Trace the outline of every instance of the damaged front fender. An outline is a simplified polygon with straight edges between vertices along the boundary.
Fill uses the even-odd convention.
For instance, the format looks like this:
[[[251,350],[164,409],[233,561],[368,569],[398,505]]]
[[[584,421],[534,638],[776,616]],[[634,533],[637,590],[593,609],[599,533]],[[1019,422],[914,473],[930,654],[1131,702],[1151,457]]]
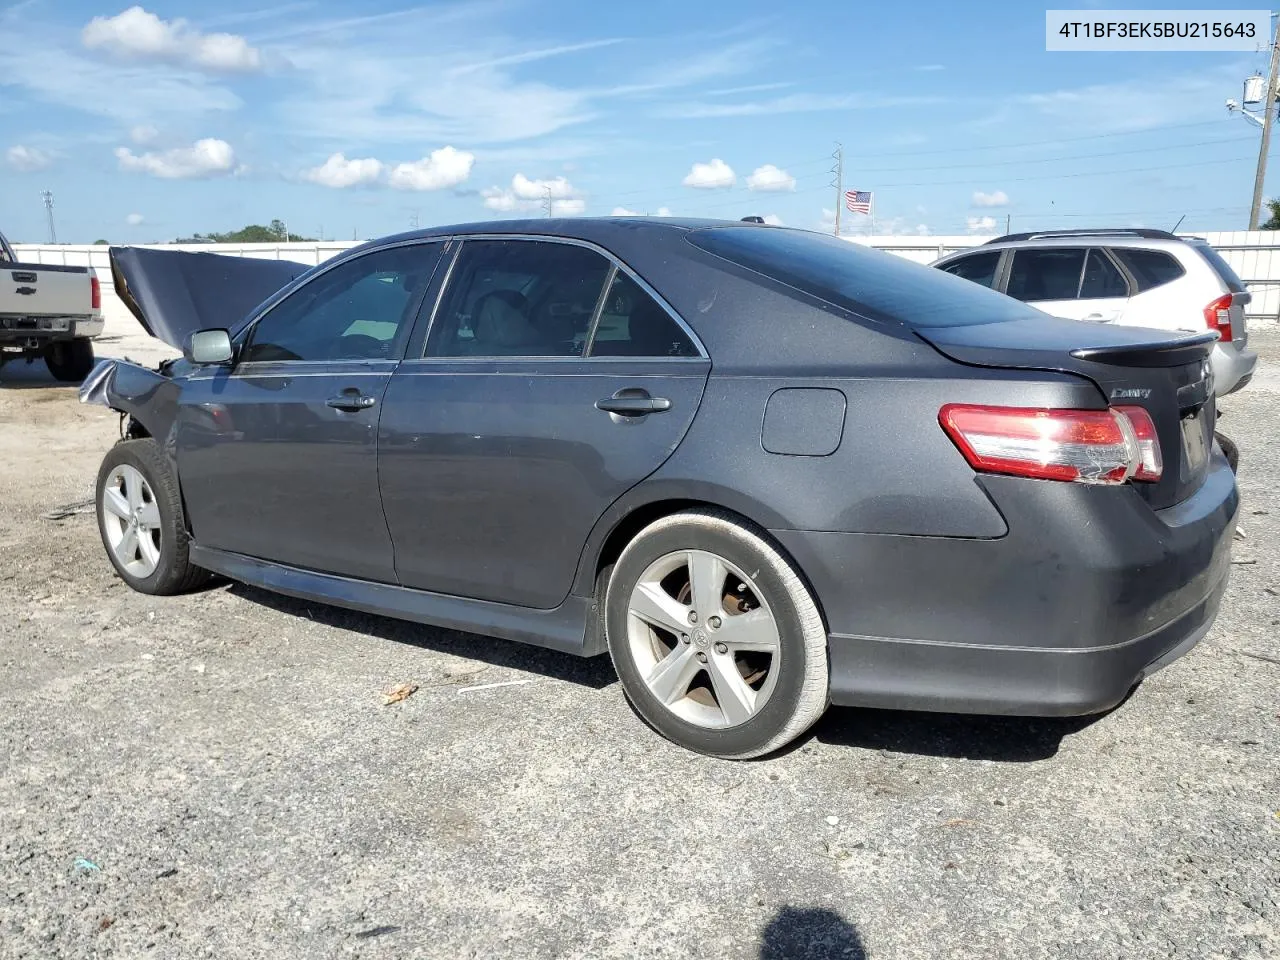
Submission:
[[[127,415],[149,435],[159,442],[171,457],[173,453],[173,437],[178,411],[179,385],[162,373],[125,360],[105,359],[98,362],[79,388],[79,401],[88,404],[99,404]]]

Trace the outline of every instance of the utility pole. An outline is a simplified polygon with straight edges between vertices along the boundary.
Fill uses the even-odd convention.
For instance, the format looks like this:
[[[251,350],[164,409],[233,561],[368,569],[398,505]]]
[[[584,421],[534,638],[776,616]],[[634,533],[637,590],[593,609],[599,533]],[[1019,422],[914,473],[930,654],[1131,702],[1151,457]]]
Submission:
[[[1006,214],[1006,235],[1012,232],[1011,229],[1011,214]]]
[[[1270,66],[1267,83],[1263,99],[1264,107],[1263,128],[1255,178],[1254,190],[1248,230],[1258,230],[1272,126],[1276,109],[1277,80],[1280,75],[1280,21],[1272,34]]]
[[[836,198],[834,218],[834,236],[839,237],[841,233],[841,209],[844,203],[843,190],[843,155],[842,144],[837,141],[835,150],[832,155],[835,163],[832,169],[833,179],[832,185],[836,191]]]
[[[47,190],[40,193],[46,210],[49,239],[50,244],[57,244],[53,207],[53,193]]]
[[[549,185],[545,187],[544,207],[548,218],[552,217],[553,213],[554,200],[552,194],[552,188]]]

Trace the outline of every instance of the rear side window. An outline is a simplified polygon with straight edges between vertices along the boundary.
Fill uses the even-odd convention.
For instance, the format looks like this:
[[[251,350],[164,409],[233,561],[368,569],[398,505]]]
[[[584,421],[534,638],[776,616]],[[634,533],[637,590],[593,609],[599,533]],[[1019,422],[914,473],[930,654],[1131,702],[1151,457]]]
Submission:
[[[891,320],[914,327],[963,326],[1005,321],[1026,317],[1026,308],[1005,296],[940,270],[925,266],[862,245],[813,232],[787,229],[731,226],[693,230],[688,236],[689,242],[703,250],[790,287],[875,320]]]
[[[1228,263],[1213,247],[1206,243],[1190,243],[1208,262],[1230,291],[1235,292],[1242,292],[1246,291],[1246,286]]]
[[[628,275],[618,270],[604,298],[598,322],[591,340],[590,357],[698,357],[698,351],[688,336],[672,317]]]
[[[1137,286],[1135,293],[1140,293],[1166,284],[1183,276],[1185,271],[1179,262],[1171,255],[1162,251],[1116,247],[1111,251],[1133,276]]]
[[[1064,300],[1073,300],[1077,298],[1086,252],[1083,248],[1040,248],[1015,250],[1006,291],[1009,296],[1028,302]]]
[[[940,268],[946,272],[989,288],[994,287],[1001,254],[1000,251],[988,251],[963,257]]]
[[[1079,299],[1128,298],[1128,284],[1119,270],[1103,251],[1091,248],[1086,258],[1085,269],[1080,288]]]

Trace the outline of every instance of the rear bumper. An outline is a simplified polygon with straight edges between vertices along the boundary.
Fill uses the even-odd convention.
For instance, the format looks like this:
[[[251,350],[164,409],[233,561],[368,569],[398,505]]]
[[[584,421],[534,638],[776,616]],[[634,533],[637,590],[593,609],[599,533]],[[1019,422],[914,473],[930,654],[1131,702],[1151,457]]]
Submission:
[[[5,317],[0,322],[0,346],[18,346],[27,347],[34,343],[42,345],[50,342],[97,337],[103,333],[104,321],[101,317],[91,319],[71,317]]]
[[[1227,579],[1238,501],[1233,472],[1216,448],[1205,484],[1191,497],[1166,511],[1151,511],[1134,490],[986,476],[979,481],[1009,522],[1008,535],[988,540],[773,531],[812,583],[828,623],[832,703],[920,710],[1021,715],[1076,715],[1100,712],[1117,704],[1144,677],[1193,647],[1212,625]]]
[[[1257,360],[1257,353],[1231,344],[1218,343],[1214,348],[1210,356],[1215,382],[1215,394],[1220,397],[1237,391],[1245,387],[1252,378]]]

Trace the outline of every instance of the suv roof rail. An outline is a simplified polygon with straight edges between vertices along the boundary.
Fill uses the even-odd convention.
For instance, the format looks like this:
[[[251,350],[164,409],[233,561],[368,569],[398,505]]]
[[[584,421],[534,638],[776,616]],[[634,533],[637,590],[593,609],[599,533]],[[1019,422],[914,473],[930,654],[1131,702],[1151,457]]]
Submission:
[[[1156,229],[1142,228],[1105,228],[1101,229],[1070,229],[1020,233],[1001,236],[986,242],[989,244],[1053,238],[1090,237],[1136,237],[1146,239],[1154,239],[1177,240],[1182,239],[1170,232]]]

